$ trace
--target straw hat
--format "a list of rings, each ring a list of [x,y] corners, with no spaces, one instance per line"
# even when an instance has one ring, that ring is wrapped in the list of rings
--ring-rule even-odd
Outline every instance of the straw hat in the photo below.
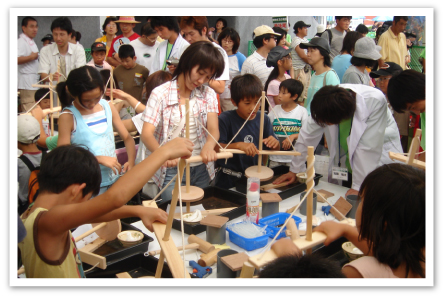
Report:
[[[135,21],[135,17],[133,16],[121,16],[120,15],[119,20],[115,21],[115,23],[140,23],[139,21]]]

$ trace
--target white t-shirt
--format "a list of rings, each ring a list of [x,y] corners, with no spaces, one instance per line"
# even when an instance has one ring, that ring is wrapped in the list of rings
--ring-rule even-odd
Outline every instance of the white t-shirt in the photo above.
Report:
[[[214,42],[211,43],[219,50],[223,57],[224,61],[224,70],[222,76],[216,79],[217,80],[222,80],[226,81],[230,79],[229,74],[229,65],[228,56],[225,50],[218,44]]]
[[[189,114],[190,118],[189,122],[190,126],[189,128],[190,136],[189,138],[194,144],[192,156],[196,156],[200,155],[202,149],[198,140],[197,129],[197,125],[196,121],[198,120],[191,116],[192,114],[190,110]],[[181,118],[185,116],[186,112],[186,105],[180,105],[181,110],[174,108],[172,111],[172,119],[175,127],[180,125]],[[182,130],[179,135],[179,137],[185,137],[185,128],[186,124],[184,124]],[[194,107],[196,99],[190,99],[190,109]],[[193,167],[202,164],[202,162],[198,162],[194,163],[190,163],[190,166]],[[182,117],[181,116],[182,113]]]
[[[18,65],[18,89],[33,90],[37,90],[37,88],[33,88],[32,85],[37,83],[39,79],[38,71],[39,63],[38,59],[22,64]],[[17,42],[18,49],[17,54],[18,57],[27,56],[34,52],[39,52],[38,48],[33,39],[31,39],[22,32]]]
[[[294,134],[298,134],[302,126],[305,125],[308,117],[307,109],[299,105],[298,105],[292,110],[288,112],[282,109],[281,105],[276,105],[268,114],[273,127],[273,131],[278,138],[282,148],[282,142],[287,138],[279,123],[280,122],[285,130],[286,134],[289,136]],[[278,162],[286,163],[291,162],[293,156],[270,155],[270,160]],[[276,118],[276,116],[279,120],[279,122]],[[289,149],[292,150],[292,148]]]
[[[150,46],[143,44],[138,38],[130,42],[130,45],[132,45],[135,51],[135,52],[137,59],[137,63],[146,67],[150,72],[150,74],[152,74],[151,67],[157,49],[160,43],[159,41],[155,41],[157,42],[152,46]]]

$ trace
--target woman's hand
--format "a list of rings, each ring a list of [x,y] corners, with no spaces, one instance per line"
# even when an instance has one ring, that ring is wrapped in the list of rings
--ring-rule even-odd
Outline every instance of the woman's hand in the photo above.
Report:
[[[102,156],[96,156],[97,159],[99,163],[100,164],[106,167],[111,168],[116,175],[120,174],[121,170],[121,165],[118,161],[116,157]]]

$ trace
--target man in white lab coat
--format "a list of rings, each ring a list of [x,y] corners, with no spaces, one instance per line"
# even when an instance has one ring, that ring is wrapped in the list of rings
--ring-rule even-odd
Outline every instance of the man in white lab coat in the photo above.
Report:
[[[290,172],[277,179],[274,183],[278,184],[288,180],[290,184],[296,181],[296,173],[306,172],[307,145],[316,147],[324,132],[327,140],[330,155],[328,175],[328,181],[337,184],[342,180],[342,185],[352,188],[345,195],[357,194],[360,186],[366,175],[379,166],[382,153],[389,154],[383,151],[384,137],[387,124],[387,102],[383,93],[376,89],[368,86],[355,84],[341,84],[337,86],[325,86],[316,93],[311,104],[312,113],[308,120],[306,125],[301,128],[295,149],[302,154],[293,158],[290,168]]]

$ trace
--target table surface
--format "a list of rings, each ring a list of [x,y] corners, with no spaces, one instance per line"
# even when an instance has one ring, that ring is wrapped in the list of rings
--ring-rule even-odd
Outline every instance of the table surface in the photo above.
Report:
[[[335,195],[327,200],[333,205],[341,196],[345,198],[345,194],[349,188],[347,188],[320,180],[315,189],[318,190],[322,189],[330,192]],[[149,231],[143,224],[141,220],[131,224],[141,230],[141,231],[154,239],[149,245],[148,251],[151,251],[160,249],[159,243],[154,233]],[[283,212],[299,203],[301,194],[299,193],[284,200],[279,203],[279,211]],[[251,251],[247,251],[231,242],[227,230],[226,233],[226,243],[230,248],[239,252],[245,252],[248,256],[253,256],[262,252],[265,247]],[[185,265],[191,274],[192,269],[187,262],[193,260],[197,262],[200,258],[201,251],[197,250],[189,250],[185,252]],[[317,202],[317,209],[316,216],[320,222],[328,220],[336,220],[332,214],[325,216],[321,209],[322,207],[329,204]],[[182,236],[180,231],[173,229],[171,231],[171,238],[177,246],[182,246]],[[301,218],[303,222],[299,224],[299,229],[304,230],[306,225],[306,216],[300,214],[299,209],[295,213],[295,215]],[[212,274],[207,277],[211,278],[217,278],[216,263],[211,266],[213,270]],[[227,224],[240,222],[247,217],[243,215],[228,222]],[[196,235],[196,236],[205,240],[206,238],[206,231]],[[184,244],[188,245],[188,234],[184,234]],[[180,212],[180,208],[176,207],[176,212]],[[270,190],[270,192],[280,192],[277,190]],[[187,210],[183,207],[183,213]],[[272,239],[270,237],[268,241],[269,243]],[[179,251],[179,252],[182,257],[182,251]],[[156,255],[157,259],[160,255]],[[190,210],[193,211],[193,206]],[[196,209],[199,207],[194,207]]]

